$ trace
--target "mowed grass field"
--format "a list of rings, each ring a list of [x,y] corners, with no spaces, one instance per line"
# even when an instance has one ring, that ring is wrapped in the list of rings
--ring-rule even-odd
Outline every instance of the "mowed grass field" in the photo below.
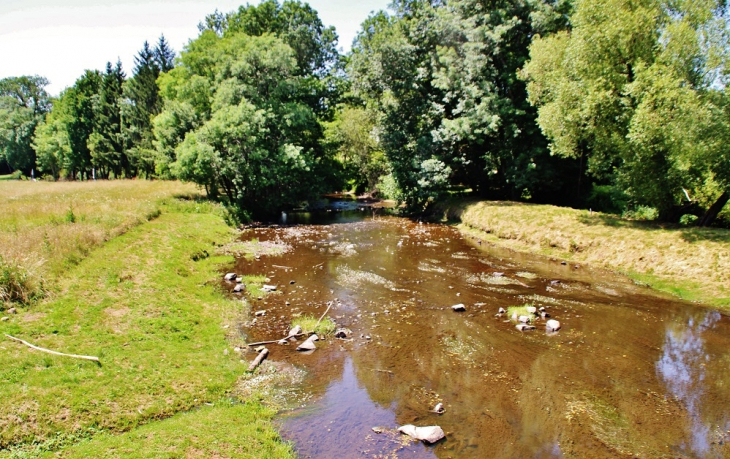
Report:
[[[45,258],[41,272],[52,279],[53,292],[44,299],[20,306],[0,326],[0,457],[293,457],[291,447],[281,441],[271,422],[274,412],[257,400],[239,400],[232,394],[237,381],[244,377],[248,362],[232,349],[243,344],[237,325],[246,318],[249,309],[245,301],[228,299],[220,293],[218,278],[233,258],[216,249],[234,239],[236,232],[225,224],[223,208],[214,203],[189,198],[196,188],[172,182],[119,181],[76,184],[0,182],[3,197],[1,219],[13,225],[2,227],[2,238],[28,244],[29,251]],[[35,345],[65,353],[98,356],[101,363],[42,353],[6,338],[5,334],[21,338]],[[40,250],[28,241],[45,231],[54,235],[58,248]],[[54,222],[51,218],[62,218],[71,202],[77,221]],[[177,194],[188,195],[188,199],[175,199]],[[30,203],[27,220],[22,212]],[[37,201],[46,211],[33,208]],[[4,257],[18,253],[11,248]]]
[[[613,215],[552,206],[499,201],[454,201],[443,205],[440,210],[445,218],[459,220],[463,231],[477,232],[479,236],[494,243],[520,251],[532,252],[576,262],[587,263],[623,273],[656,289],[671,293],[684,299],[723,308],[730,308],[730,230],[723,229],[690,227],[626,220]]]

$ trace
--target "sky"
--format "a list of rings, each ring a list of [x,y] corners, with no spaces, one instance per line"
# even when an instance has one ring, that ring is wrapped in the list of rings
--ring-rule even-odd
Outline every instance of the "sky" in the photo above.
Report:
[[[180,52],[188,41],[198,35],[197,25],[206,15],[215,11],[228,12],[245,3],[258,4],[258,0],[113,0],[0,0],[0,79],[12,76],[31,75],[45,76],[50,82],[46,90],[55,97],[65,88],[72,85],[85,69],[104,69],[108,60],[114,63],[120,58],[128,76],[132,73],[133,59],[146,40],[153,45],[162,33],[175,51]],[[361,24],[371,12],[386,8],[390,0],[308,0],[309,4],[317,11],[324,24],[335,26],[339,37],[339,47],[347,53]]]

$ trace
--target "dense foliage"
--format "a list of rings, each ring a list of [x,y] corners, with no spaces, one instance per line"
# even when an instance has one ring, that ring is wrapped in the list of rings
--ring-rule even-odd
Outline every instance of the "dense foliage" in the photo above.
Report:
[[[239,216],[272,214],[324,192],[342,189],[382,194],[405,202],[410,210],[420,212],[444,194],[466,189],[481,197],[556,203],[686,222],[712,223],[730,197],[730,160],[724,146],[730,135],[730,111],[726,89],[729,49],[728,8],[722,0],[394,0],[389,12],[374,12],[364,23],[348,56],[338,54],[335,29],[324,26],[315,10],[300,1],[269,0],[225,14],[217,11],[199,23],[200,35],[189,43],[177,59],[163,37],[153,50],[146,42],[136,59],[132,77],[127,79],[120,65],[108,64],[104,72],[88,71],[50,105],[42,77],[25,77],[3,80],[0,85],[0,158],[8,170],[37,168],[52,178],[167,177],[196,182],[240,211]]]

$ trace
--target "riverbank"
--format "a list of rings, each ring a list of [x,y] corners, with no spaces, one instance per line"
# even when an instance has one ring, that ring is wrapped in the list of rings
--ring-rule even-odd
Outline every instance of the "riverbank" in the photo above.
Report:
[[[271,422],[275,411],[264,406],[259,399],[241,400],[234,396],[235,386],[244,376],[247,365],[233,349],[244,342],[236,330],[250,309],[246,302],[224,298],[218,286],[220,271],[234,259],[217,250],[237,234],[224,223],[224,212],[218,205],[200,200],[180,200],[169,197],[157,202],[149,198],[155,215],[130,225],[110,239],[86,247],[84,258],[66,266],[55,277],[53,295],[27,306],[16,306],[16,314],[5,311],[0,330],[0,457],[292,457],[291,447],[281,441]],[[38,346],[66,353],[97,356],[101,363],[41,353],[4,337],[6,333]],[[106,218],[91,211],[83,212],[89,222]],[[98,202],[104,201],[104,187],[97,188]]]
[[[494,244],[522,252],[535,253],[576,263],[585,263],[619,272],[655,289],[672,294],[685,300],[698,302],[725,309],[730,308],[730,231],[723,229],[688,227],[627,220],[613,215],[553,206],[501,201],[483,201],[455,200],[437,205],[437,215],[446,220],[458,221],[463,232]]]

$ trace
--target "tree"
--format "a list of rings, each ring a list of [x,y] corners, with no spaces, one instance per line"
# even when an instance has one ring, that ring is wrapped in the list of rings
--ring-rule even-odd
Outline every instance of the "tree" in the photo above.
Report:
[[[531,61],[525,66],[523,77],[527,79],[530,101],[539,108],[538,123],[550,141],[550,149],[559,156],[586,158],[590,173],[609,180],[627,194],[634,205],[648,205],[659,209],[663,219],[679,219],[677,207],[688,195],[703,196],[711,183],[727,191],[727,160],[723,145],[726,138],[728,118],[722,114],[726,104],[722,90],[729,48],[726,6],[721,2],[663,2],[659,0],[577,0],[571,33],[562,32],[547,38],[536,38],[531,47]]]
[[[557,167],[548,155],[545,141],[535,124],[536,111],[527,104],[525,84],[516,78],[516,72],[527,60],[529,40],[536,32],[549,33],[566,26],[564,13],[569,7],[563,2],[556,3],[509,0],[488,3],[466,0],[445,3],[420,0],[394,2],[395,15],[379,12],[367,20],[356,40],[349,68],[355,93],[368,105],[379,112],[380,140],[396,179],[410,207],[419,208],[436,198],[451,184],[463,184],[487,196],[505,196],[516,198],[551,187],[547,180]]]
[[[226,33],[221,37],[211,30],[206,30],[182,52],[179,66],[159,78],[165,109],[155,118],[154,129],[160,164],[177,177],[203,185],[211,195],[224,194],[228,203],[238,209],[243,218],[277,212],[321,191],[328,182],[333,165],[321,146],[322,129],[315,109],[309,103],[311,92],[310,79],[300,75],[294,51],[280,39],[269,34],[250,36],[243,33]]]
[[[163,35],[161,35],[158,40],[157,46],[155,47],[154,54],[155,62],[160,72],[165,73],[173,69],[174,67],[175,51],[171,47]]]
[[[138,173],[142,173],[149,177],[155,172],[155,152],[153,144],[152,118],[161,112],[162,103],[156,81],[163,69],[169,67],[169,56],[162,56],[170,53],[163,36],[157,49],[153,51],[145,40],[143,47],[135,58],[134,76],[123,84],[123,103],[121,107],[121,114],[124,121],[124,143],[126,147],[125,153],[129,160],[131,169]]]
[[[38,76],[23,76],[6,78],[0,81],[0,159],[4,159],[11,169],[18,169],[29,175],[35,167],[36,155],[32,145],[32,139],[38,124],[51,107],[51,100],[44,88],[49,83],[46,78]]]
[[[87,143],[91,156],[92,164],[99,172],[101,177],[108,178],[112,172],[117,177],[121,177],[124,172],[129,176],[133,175],[129,161],[125,152],[124,137],[122,130],[122,125],[120,104],[122,97],[122,90],[125,79],[120,60],[114,67],[108,62],[101,83],[100,90],[94,101],[94,130],[89,137]]]

